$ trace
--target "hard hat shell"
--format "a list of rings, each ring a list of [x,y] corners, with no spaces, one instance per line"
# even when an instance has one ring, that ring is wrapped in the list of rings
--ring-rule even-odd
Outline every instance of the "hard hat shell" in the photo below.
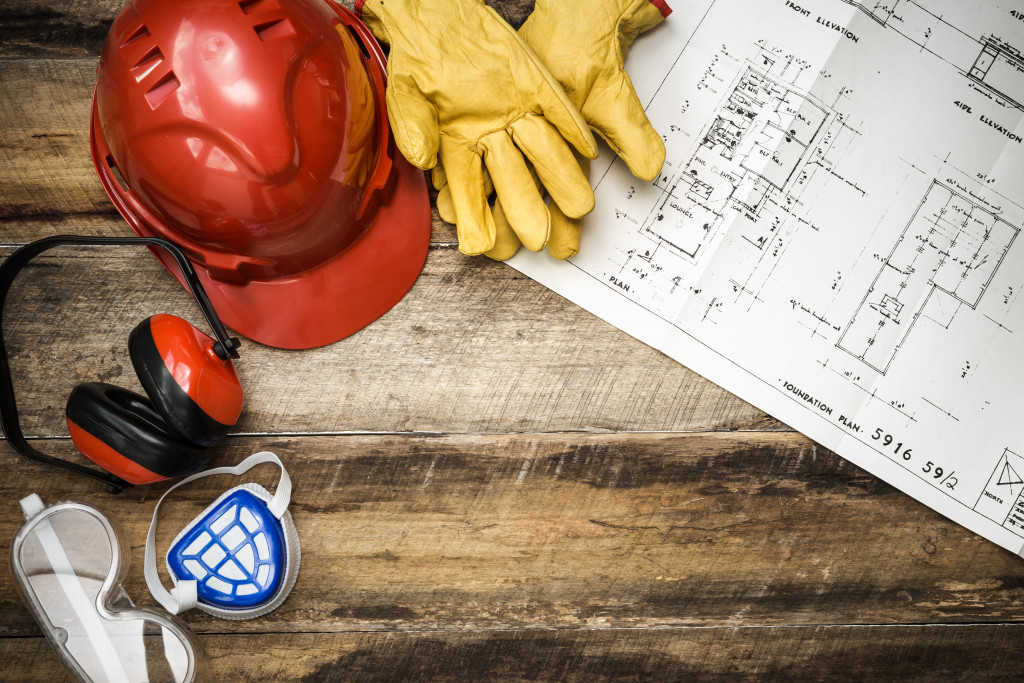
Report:
[[[229,327],[258,342],[281,348],[310,348],[334,342],[364,327],[390,309],[412,286],[425,260],[430,234],[430,211],[424,176],[395,151],[385,110],[385,58],[372,35],[353,13],[329,0],[133,0],[120,11],[108,35],[97,70],[90,134],[93,161],[106,193],[137,235],[165,237],[180,246],[192,261],[219,315]],[[181,282],[183,278],[173,260],[154,252]]]

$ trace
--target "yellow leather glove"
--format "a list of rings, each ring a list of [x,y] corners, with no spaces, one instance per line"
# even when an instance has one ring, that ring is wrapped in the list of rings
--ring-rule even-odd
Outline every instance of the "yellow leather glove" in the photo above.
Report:
[[[596,157],[596,142],[576,106],[571,103],[554,77],[507,23],[480,0],[359,0],[355,7],[377,38],[390,45],[386,99],[389,119],[398,148],[411,163],[425,170],[436,166],[439,155],[446,172],[454,221],[457,225],[460,250],[470,255],[493,249],[497,230],[484,190],[484,163],[508,220],[503,229],[512,230],[523,243],[538,250],[547,242],[550,228],[549,212],[524,160],[526,155],[547,190],[567,214],[578,217],[593,209],[593,194],[587,178],[583,175],[566,140],[585,156]]]
[[[624,60],[630,46],[638,35],[660,23],[672,11],[663,0],[537,0],[534,11],[518,33],[538,55],[562,85],[569,98],[578,106],[588,123],[626,163],[635,176],[648,182],[656,177],[665,160],[665,147],[661,138],[651,125],[624,69]],[[563,259],[578,253],[582,220],[567,214],[556,197],[552,194],[549,252],[556,258]],[[503,212],[497,203],[494,211],[497,221],[496,247],[486,253],[493,259],[503,260],[513,256],[520,244],[514,231],[500,220]],[[434,173],[434,185],[439,190],[438,209],[443,219],[452,221],[451,199],[444,187],[444,174]],[[589,160],[577,155],[583,173],[589,176]]]

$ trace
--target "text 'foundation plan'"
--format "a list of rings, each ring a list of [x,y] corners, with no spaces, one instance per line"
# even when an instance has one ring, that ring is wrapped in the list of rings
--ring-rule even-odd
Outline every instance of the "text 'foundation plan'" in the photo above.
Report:
[[[666,142],[668,158],[657,180],[645,184],[607,153],[592,165],[597,207],[586,220],[581,253],[565,263],[521,250],[510,264],[627,332],[662,351],[972,530],[1019,554],[1024,546],[1024,238],[1024,4],[1017,0],[674,0],[672,16],[636,42],[626,64],[652,122]]]

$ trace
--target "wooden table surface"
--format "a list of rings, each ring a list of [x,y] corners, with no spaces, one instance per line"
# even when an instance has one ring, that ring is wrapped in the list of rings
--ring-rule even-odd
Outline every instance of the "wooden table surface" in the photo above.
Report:
[[[253,451],[272,449],[286,461],[295,484],[291,508],[302,540],[302,571],[288,602],[265,618],[229,623],[193,611],[185,616],[204,647],[211,680],[678,680],[967,679],[1024,677],[1024,561],[958,526],[753,407],[500,263],[458,253],[453,229],[435,215],[432,241],[423,273],[409,294],[383,318],[349,338],[322,349],[294,353],[246,343],[238,367],[247,395],[241,422],[215,455],[214,464],[234,464]],[[57,233],[130,235],[100,187],[88,154],[88,115],[98,53],[120,0],[0,0],[0,258],[27,241]],[[45,450],[74,459],[61,413],[75,383],[98,379],[138,389],[125,346],[135,322],[158,311],[199,318],[189,297],[147,252],[119,249],[58,249],[36,260],[11,291],[5,329],[25,431]],[[48,502],[91,497],[105,504],[129,537],[133,565],[125,587],[137,603],[154,605],[142,579],[142,552],[153,505],[166,486],[139,487],[111,497],[93,483],[28,461],[3,444],[0,455],[0,680],[54,682],[67,677],[15,592],[7,567],[10,542],[20,521],[17,499],[36,491]],[[203,480],[180,494],[163,517],[163,542],[226,485]],[[530,12],[530,0],[491,3],[515,26]],[[267,485],[277,480],[269,465],[254,474]]]

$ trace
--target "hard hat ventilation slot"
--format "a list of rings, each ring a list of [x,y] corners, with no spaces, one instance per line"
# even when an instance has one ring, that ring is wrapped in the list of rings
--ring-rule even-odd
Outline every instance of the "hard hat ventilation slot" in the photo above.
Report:
[[[136,82],[139,83],[164,61],[164,56],[158,47],[153,46],[130,70]]]
[[[250,14],[258,10],[262,11],[265,10],[280,9],[280,5],[274,0],[240,0],[238,3],[244,14]]]
[[[169,72],[146,92],[145,96],[151,108],[156,109],[159,105],[176,91],[180,84],[173,72]]]
[[[137,29],[122,42],[121,49],[142,38],[150,35],[146,25],[140,24]]]
[[[254,29],[257,35],[264,41],[291,36],[295,35],[295,31],[290,21],[283,18],[255,25]]]

